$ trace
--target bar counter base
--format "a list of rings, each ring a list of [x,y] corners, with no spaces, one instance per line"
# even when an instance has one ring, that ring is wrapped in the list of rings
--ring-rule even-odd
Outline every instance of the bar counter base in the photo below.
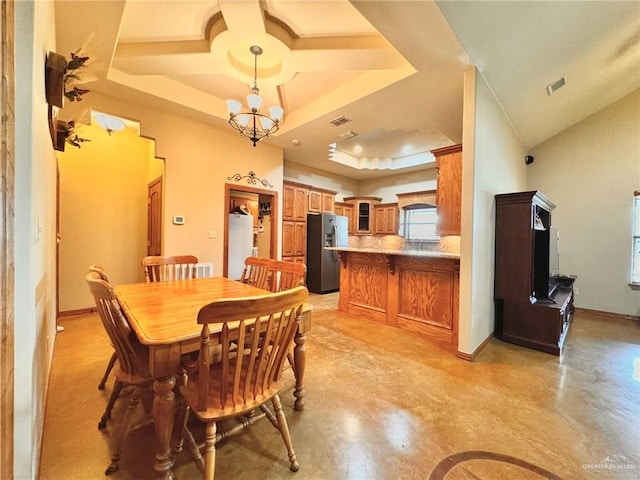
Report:
[[[459,259],[426,257],[345,251],[340,251],[341,262],[339,310],[357,316],[402,329],[422,334],[433,339],[457,346],[459,290]]]

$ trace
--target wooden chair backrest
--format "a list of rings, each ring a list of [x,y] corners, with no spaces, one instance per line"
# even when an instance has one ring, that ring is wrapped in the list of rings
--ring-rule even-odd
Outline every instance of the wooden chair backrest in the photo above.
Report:
[[[100,275],[101,279],[107,282],[109,282],[109,281],[108,277],[104,268],[101,264],[94,264],[89,267],[89,271],[92,272],[96,272]]]
[[[137,356],[143,346],[134,344],[134,335],[127,319],[116,297],[114,289],[109,283],[102,279],[100,273],[95,271],[90,271],[86,277],[89,288],[94,298],[99,315],[103,325],[116,352],[120,367],[123,372],[133,375],[144,375],[147,369],[145,363]]]
[[[306,285],[306,267],[305,263],[280,261],[271,259],[269,268],[271,272],[271,286],[270,290],[274,292],[278,292],[290,289],[302,285]]]
[[[192,255],[183,255],[179,256],[147,256],[141,261],[145,271],[145,277],[148,282],[152,282],[178,280],[196,278],[198,258]]]
[[[270,284],[270,275],[269,266],[272,259],[257,257],[248,257],[245,259],[243,272],[240,281],[256,287],[271,291]]]
[[[259,405],[273,396],[281,386],[279,382],[283,365],[297,329],[303,305],[308,300],[308,290],[301,286],[294,289],[268,295],[219,300],[206,305],[199,310],[197,321],[202,324],[201,345],[198,361],[197,411],[206,411],[209,394],[209,406],[219,410],[219,418],[236,414]],[[221,361],[214,367],[220,371],[219,375],[210,375],[209,368],[211,360],[209,347],[211,335],[210,325],[216,324],[216,340],[221,346]],[[237,347],[244,344],[244,348]]]

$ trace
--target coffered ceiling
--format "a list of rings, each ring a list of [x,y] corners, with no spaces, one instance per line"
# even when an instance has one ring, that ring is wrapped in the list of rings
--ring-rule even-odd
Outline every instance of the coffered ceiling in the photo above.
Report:
[[[474,64],[478,65],[528,149],[640,86],[640,5],[636,2],[472,2],[417,0],[406,1],[286,0],[149,1],[145,0],[78,1],[56,0],[57,51],[63,54],[86,44],[86,51],[98,60],[92,68],[97,77],[87,88],[188,116],[229,130],[226,99],[244,100],[253,84],[254,58],[248,47],[258,44],[265,52],[257,58],[258,86],[266,107],[277,103],[285,109],[285,118],[277,135],[263,141],[282,146],[285,159],[356,179],[362,179],[428,168],[434,164],[428,150],[462,141],[462,71]],[[550,97],[544,87],[565,75],[567,85]]]

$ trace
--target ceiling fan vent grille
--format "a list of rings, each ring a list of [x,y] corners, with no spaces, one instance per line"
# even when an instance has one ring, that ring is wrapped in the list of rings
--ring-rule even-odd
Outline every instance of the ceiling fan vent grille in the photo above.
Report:
[[[357,136],[358,134],[352,131],[346,131],[342,133],[337,136],[342,140],[344,140]]]
[[[339,126],[349,122],[352,120],[344,116],[340,116],[338,117],[333,119],[329,121],[329,123],[335,126]]]
[[[549,96],[558,90],[566,84],[565,78],[564,76],[559,79],[546,87],[546,89]]]

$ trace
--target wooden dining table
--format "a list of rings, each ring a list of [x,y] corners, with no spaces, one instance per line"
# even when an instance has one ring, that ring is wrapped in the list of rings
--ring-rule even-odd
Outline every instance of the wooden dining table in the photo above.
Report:
[[[216,300],[270,294],[269,291],[222,277],[214,277],[161,282],[127,284],[119,285],[115,288],[118,299],[139,341],[149,349],[149,372],[155,379],[153,385],[154,396],[152,413],[157,445],[154,467],[157,478],[167,480],[173,479],[172,467],[174,463],[171,444],[176,403],[174,389],[177,377],[181,369],[181,359],[183,354],[199,351],[201,326],[197,322],[197,315],[201,307]],[[311,305],[305,305],[294,340],[295,410],[303,410],[305,393],[303,382],[306,359],[305,342],[307,333],[311,327]],[[181,431],[175,438],[181,437]]]

